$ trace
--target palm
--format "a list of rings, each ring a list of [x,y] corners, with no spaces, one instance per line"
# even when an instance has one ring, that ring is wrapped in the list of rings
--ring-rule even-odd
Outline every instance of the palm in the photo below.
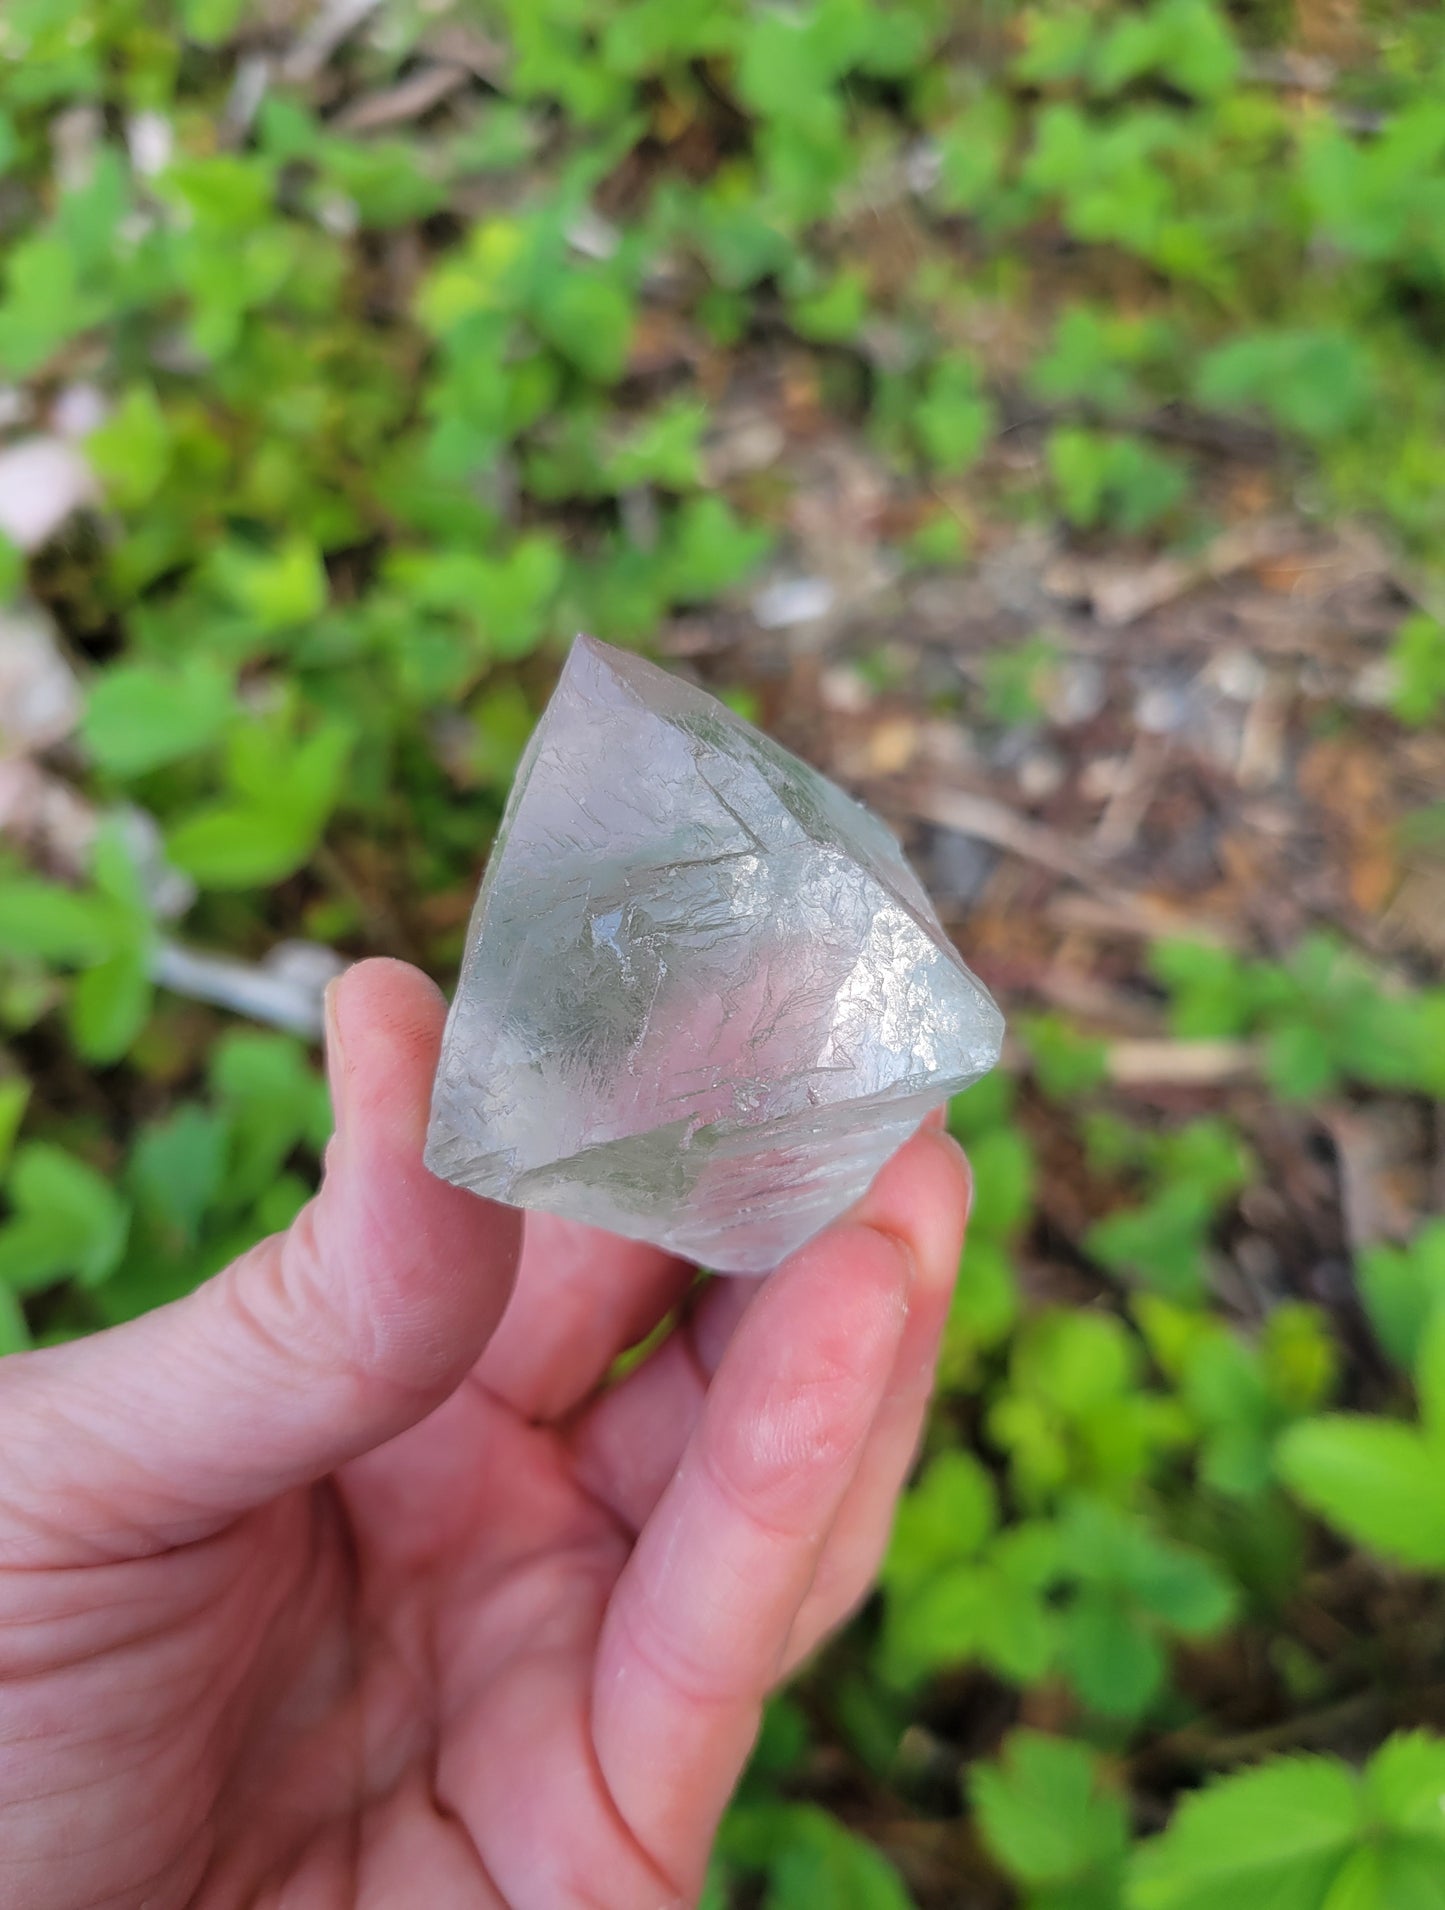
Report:
[[[589,1690],[603,1608],[631,1545],[620,1524],[582,1490],[555,1434],[528,1426],[476,1387],[466,1387],[430,1420],[332,1480],[245,1517],[212,1547],[201,1574],[168,1558],[121,1567],[133,1584],[148,1686],[177,1693],[170,1717],[156,1716],[154,1758],[125,1763],[108,1816],[125,1830],[95,1876],[63,1901],[88,1902],[106,1879],[160,1873],[182,1902],[196,1890],[239,1901],[302,1882],[323,1902],[404,1903],[408,1876],[428,1879],[427,1904],[564,1903],[570,1895],[551,1865],[653,1887],[618,1900],[663,1903],[674,1897],[611,1808],[588,1743]],[[94,1666],[86,1709],[113,1713],[117,1745],[129,1738],[134,1720],[115,1690],[123,1653]],[[557,1846],[547,1799],[567,1800],[569,1841]],[[211,1763],[220,1733],[226,1756]]]
[[[930,1140],[913,1144],[879,1181],[855,1225],[809,1249],[765,1287],[719,1282],[686,1307],[685,1322],[620,1385],[602,1386],[614,1354],[681,1301],[691,1276],[661,1255],[554,1221],[532,1222],[511,1296],[480,1262],[516,1254],[516,1219],[379,1158],[352,1136],[329,1165],[327,1191],[301,1226],[180,1308],[79,1347],[11,1362],[0,1395],[0,1440],[20,1459],[0,1510],[0,1901],[33,1906],[371,1903],[635,1910],[691,1901],[769,1684],[841,1617],[867,1584],[914,1441],[957,1248],[964,1190],[956,1162]],[[345,1261],[348,1357],[338,1359],[336,1318],[317,1333],[315,1311],[334,1260]],[[155,1400],[155,1361],[187,1367],[197,1398]],[[415,1100],[430,1069],[429,1043],[407,1028]],[[386,1005],[403,983],[371,967],[372,986]],[[415,1148],[416,1110],[394,1137],[394,1154]],[[268,1399],[278,1347],[292,1366]],[[24,1434],[53,1420],[61,1446]]]

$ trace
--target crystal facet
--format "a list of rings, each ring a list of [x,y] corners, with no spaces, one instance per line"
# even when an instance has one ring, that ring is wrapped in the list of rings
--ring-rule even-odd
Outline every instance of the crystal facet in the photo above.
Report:
[[[764,1272],[845,1209],[927,1111],[995,1065],[1004,1025],[997,1006],[955,952],[893,836],[871,813],[705,693],[630,655],[579,637],[517,774],[474,913],[435,1088],[426,1158],[431,1171],[481,1194],[643,1238],[724,1272]]]

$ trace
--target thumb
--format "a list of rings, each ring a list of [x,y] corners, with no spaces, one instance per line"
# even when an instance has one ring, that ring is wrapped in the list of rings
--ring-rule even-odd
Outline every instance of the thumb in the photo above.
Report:
[[[328,1055],[337,1123],[321,1191],[286,1233],[265,1241],[188,1297],[136,1321],[68,1346],[17,1356],[0,1364],[0,1441],[8,1474],[0,1489],[0,1558],[67,1551],[73,1560],[153,1551],[190,1540],[383,1442],[431,1412],[460,1382],[489,1339],[509,1296],[520,1247],[521,1215],[434,1179],[421,1164],[428,1103],[445,1013],[440,994],[422,974],[400,963],[369,960],[334,983],[328,1003]]]

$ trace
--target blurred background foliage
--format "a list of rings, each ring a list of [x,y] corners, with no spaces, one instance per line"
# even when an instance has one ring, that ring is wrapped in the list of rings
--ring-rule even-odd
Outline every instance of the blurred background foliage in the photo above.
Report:
[[[1407,0],[778,0],[6,0],[0,47],[0,1350],[94,1329],[183,1292],[306,1200],[329,1118],[314,1051],[319,985],[341,958],[395,952],[448,980],[509,777],[571,633],[582,627],[684,666],[878,805],[907,840],[1014,1028],[1006,1067],[954,1105],[978,1194],[937,1410],[875,1599],[819,1666],[776,1703],[721,1843],[707,1902],[796,1910],[1019,1905],[1064,1910],[1441,1910],[1445,1895],[1445,1228],[1445,990],[1445,578],[1445,15]]]

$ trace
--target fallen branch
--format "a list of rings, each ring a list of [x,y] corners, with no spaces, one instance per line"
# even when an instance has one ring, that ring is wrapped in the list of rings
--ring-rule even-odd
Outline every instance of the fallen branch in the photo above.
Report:
[[[152,961],[152,978],[157,985],[188,998],[202,1001],[311,1040],[319,1038],[323,1025],[323,1001],[326,984],[346,966],[344,959],[321,945],[292,942],[279,944],[257,965],[168,942],[159,943]]]
[[[392,87],[358,100],[345,108],[332,122],[337,130],[354,135],[373,132],[419,119],[453,93],[470,82],[471,74],[462,65],[437,64],[424,67]]]
[[[1253,1078],[1259,1073],[1260,1055],[1257,1043],[1233,1040],[1174,1041],[1165,1039],[1130,1039],[1110,1044],[1107,1055],[1109,1078],[1118,1086],[1159,1085],[1214,1086]]]
[[[1224,925],[1194,917],[1121,887],[1088,845],[1019,814],[1002,803],[975,793],[916,782],[901,791],[901,807],[914,817],[980,840],[1032,863],[1088,891],[1097,905],[1093,925],[1147,937],[1186,936],[1220,945],[1232,945],[1235,938]]]

